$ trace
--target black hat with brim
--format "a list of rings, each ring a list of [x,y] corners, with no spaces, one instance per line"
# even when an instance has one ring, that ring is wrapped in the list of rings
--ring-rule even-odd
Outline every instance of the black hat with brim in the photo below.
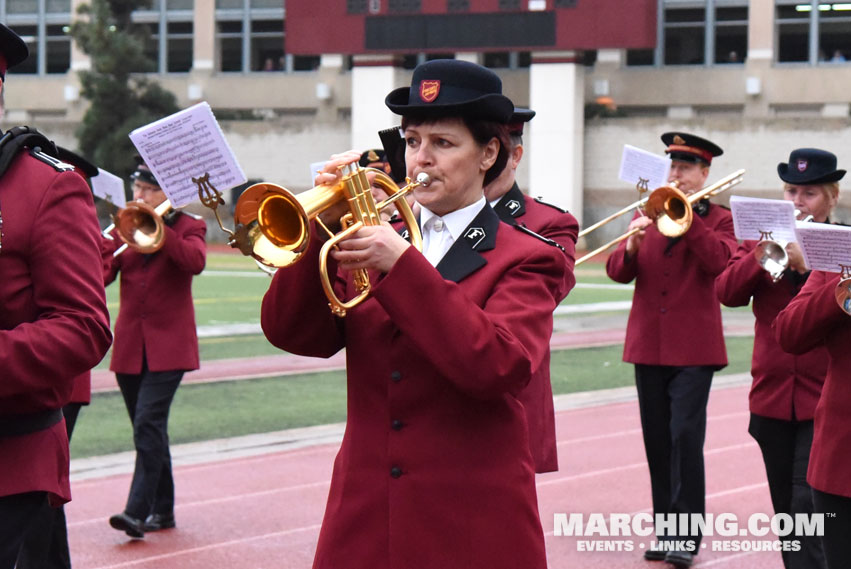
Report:
[[[836,182],[844,177],[846,170],[837,168],[837,158],[835,154],[824,150],[813,148],[802,148],[791,151],[788,163],[779,163],[777,169],[779,177],[785,182],[797,185],[805,185]]]
[[[509,122],[509,132],[513,135],[522,135],[525,123],[530,121],[536,114],[536,112],[527,108],[515,107]]]
[[[5,25],[0,24],[0,78],[5,79],[5,71],[15,66],[26,60],[29,55],[28,47],[21,37]]]
[[[441,59],[429,61],[418,66],[414,70],[410,87],[404,87],[393,90],[385,99],[386,106],[393,112],[400,115],[428,118],[439,118],[445,116],[462,116],[506,123],[510,120],[514,107],[512,101],[502,94],[502,82],[494,72],[482,66],[462,60]]]
[[[723,154],[723,150],[716,144],[706,139],[689,133],[681,132],[668,132],[661,135],[661,140],[665,143],[667,147],[665,151],[672,160],[677,160],[686,162],[711,164],[713,158]]]
[[[130,176],[130,180],[136,180],[160,187],[160,184],[148,166],[144,162],[144,161],[140,155],[135,155],[134,157],[137,162],[137,168]]]

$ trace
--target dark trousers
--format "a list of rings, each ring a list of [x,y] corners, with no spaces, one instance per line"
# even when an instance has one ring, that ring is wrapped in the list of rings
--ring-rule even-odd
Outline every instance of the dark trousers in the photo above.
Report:
[[[822,540],[826,562],[827,569],[847,569],[851,563],[851,497],[842,496],[826,493],[813,489],[814,512],[825,514],[824,528],[825,532]]]
[[[749,432],[758,443],[763,455],[772,503],[775,513],[789,514],[794,518],[796,514],[813,514],[812,490],[806,480],[810,452],[813,436],[813,421],[789,421],[770,418],[752,414],[750,419]],[[821,540],[818,536],[799,536],[791,535],[783,539],[800,541],[800,551],[781,551],[785,569],[824,569],[825,563]]]
[[[35,521],[42,506],[46,501],[46,492],[40,491],[0,497],[0,569],[14,569],[19,550],[27,533]]]
[[[654,514],[705,514],[705,478],[703,449],[706,427],[706,410],[714,369],[706,366],[676,367],[635,364],[635,371],[641,421],[646,454],[650,473]],[[689,535],[681,530],[678,536],[670,536],[663,539],[694,540],[699,547],[702,535]]]
[[[170,407],[184,372],[176,371],[152,372],[144,364],[142,374],[115,374],[133,426],[136,459],[134,473],[125,510],[128,515],[143,520],[150,514],[172,514],[174,507],[174,486],[167,428]]]
[[[46,497],[31,529],[27,534],[18,556],[16,569],[71,569],[71,564],[67,534],[67,528],[64,507],[54,508],[48,504]],[[82,403],[70,403],[63,408],[68,438],[70,441]]]

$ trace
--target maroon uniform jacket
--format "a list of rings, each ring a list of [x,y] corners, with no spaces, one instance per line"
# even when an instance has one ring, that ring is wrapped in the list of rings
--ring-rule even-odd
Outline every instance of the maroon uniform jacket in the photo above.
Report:
[[[815,408],[819,398],[827,369],[827,350],[820,346],[796,356],[784,351],[776,341],[771,326],[776,316],[798,293],[803,285],[803,279],[788,274],[775,284],[767,271],[762,269],[753,254],[757,241],[745,241],[740,246],[725,270],[715,282],[719,300],[726,306],[746,306],[753,299],[752,309],[755,316],[755,332],[752,362],[752,373],[753,381],[749,397],[751,412],[760,416],[790,421],[795,420],[801,421],[813,419]]]
[[[565,257],[559,250],[500,222],[491,208],[485,206],[435,269],[415,248],[409,248],[386,275],[371,274],[372,296],[341,319],[331,315],[320,284],[316,257],[320,245],[315,226],[306,259],[291,268],[278,271],[262,304],[262,325],[267,338],[276,346],[299,354],[327,358],[345,347],[347,358],[348,404],[346,432],[335,465],[314,565],[315,569],[467,568],[544,569],[546,565],[543,535],[538,514],[533,461],[529,449],[525,412],[517,397],[545,356],[551,335],[554,300],[563,278]],[[338,275],[337,292],[352,298],[351,282]]]
[[[0,245],[0,421],[13,424],[22,416],[60,409],[70,401],[75,377],[85,373],[100,362],[109,347],[111,340],[99,255],[99,232],[91,191],[77,174],[70,171],[62,172],[24,151],[19,152],[9,169],[0,179],[0,214],[2,218],[2,235]],[[0,437],[0,496],[45,490],[55,504],[70,500],[68,444],[65,423],[61,420],[51,427],[24,435]]]
[[[783,349],[792,353],[804,353],[818,346],[825,346],[829,355],[828,371],[815,414],[814,436],[810,456],[807,480],[812,487],[823,492],[851,498],[851,453],[851,422],[848,417],[851,406],[851,349],[851,317],[842,311],[835,300],[834,289],[839,280],[839,274],[813,271],[801,291],[777,317],[773,326],[776,338]]]
[[[206,247],[205,241],[206,225],[204,221],[178,211],[171,225],[166,224],[164,245],[158,252],[146,255],[129,249],[114,258],[111,253],[121,244],[121,240],[104,241],[104,283],[110,284],[120,271],[120,309],[115,325],[115,336],[110,369],[117,373],[140,374],[144,353],[150,371],[193,370],[199,367],[198,341],[191,289],[193,276],[201,273],[205,265]]]
[[[711,203],[705,217],[695,214],[691,228],[675,242],[657,231],[655,225],[648,226],[645,238],[634,258],[626,259],[626,240],[608,258],[606,272],[615,282],[627,283],[635,279],[635,290],[627,328],[623,361],[639,364],[673,366],[713,366],[719,369],[727,364],[720,308],[715,289],[715,279],[723,271],[737,246],[731,212]]]
[[[574,267],[575,263],[575,247],[579,230],[578,222],[573,215],[549,204],[543,203],[523,194],[516,183],[493,208],[501,220],[512,225],[521,225],[542,236],[550,239],[562,247],[567,260],[564,276],[564,290],[554,299],[558,305],[575,285]],[[541,366],[533,375],[528,385],[520,394],[520,400],[526,409],[532,455],[535,461],[536,471],[540,473],[558,470],[558,462],[552,388],[550,378],[550,353],[548,352]]]

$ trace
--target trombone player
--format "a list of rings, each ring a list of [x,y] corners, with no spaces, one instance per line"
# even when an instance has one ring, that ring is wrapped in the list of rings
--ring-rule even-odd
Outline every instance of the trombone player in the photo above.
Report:
[[[623,360],[634,364],[644,442],[650,474],[654,515],[705,514],[705,488],[703,450],[706,422],[706,407],[713,374],[727,364],[719,303],[714,286],[715,277],[722,272],[737,245],[731,213],[706,199],[693,204],[694,216],[689,230],[679,238],[669,238],[660,233],[649,218],[637,215],[628,227],[641,229],[617,247],[607,260],[606,270],[610,278],[621,283],[635,282],[635,292],[628,322]],[[669,180],[687,195],[700,190],[706,183],[713,158],[722,155],[722,149],[709,140],[685,132],[668,132],[661,136],[672,162]],[[665,561],[679,567],[689,567],[700,548],[701,535],[689,535],[688,528],[679,528],[676,535],[657,535],[658,546],[645,551],[644,558],[649,561]]]
[[[799,244],[787,244],[788,265],[777,281],[761,266],[754,254],[758,242],[744,241],[715,283],[719,298],[725,306],[747,306],[751,300],[755,319],[755,334],[751,373],[753,380],[749,396],[750,420],[748,431],[760,446],[765,466],[773,508],[777,514],[813,514],[812,491],[806,480],[814,429],[814,416],[827,371],[829,354],[823,345],[796,354],[786,353],[775,339],[771,328],[776,316],[798,295],[809,277]],[[778,175],[784,183],[784,199],[795,203],[799,220],[810,215],[815,222],[829,223],[829,216],[838,199],[839,183],[846,171],[837,169],[837,157],[830,152],[812,147],[792,150],[788,162],[777,165]],[[800,542],[800,550],[781,551],[785,568],[825,568],[824,553],[818,536],[795,536]]]
[[[185,371],[199,369],[199,355],[191,287],[193,277],[204,269],[206,254],[206,223],[199,218],[176,210],[162,220],[164,237],[161,247],[153,253],[140,253],[132,246],[120,256],[112,255],[122,241],[103,239],[104,281],[107,286],[120,274],[120,307],[114,330],[115,340],[109,369],[115,373],[133,428],[136,457],[135,469],[125,509],[109,519],[110,525],[134,538],[144,538],[144,533],[175,527],[174,510],[174,488],[167,430],[168,415],[173,398]],[[154,208],[164,202],[166,197],[154,175],[143,162],[132,175],[134,198]]]

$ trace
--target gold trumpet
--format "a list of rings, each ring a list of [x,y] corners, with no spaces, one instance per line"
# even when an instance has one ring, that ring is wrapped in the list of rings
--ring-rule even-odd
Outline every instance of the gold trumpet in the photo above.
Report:
[[[165,234],[163,217],[173,209],[170,202],[167,198],[155,208],[141,201],[132,201],[127,203],[125,207],[117,211],[113,217],[113,225],[104,229],[104,236],[109,234],[114,226],[119,237],[125,243],[114,252],[112,256],[117,256],[124,252],[128,247],[144,254],[156,252],[165,244]]]
[[[705,198],[710,198],[728,190],[742,181],[745,170],[741,169],[729,175],[693,194],[687,195],[676,187],[676,181],[670,185],[657,188],[647,197],[604,220],[607,223],[616,217],[636,206],[641,205],[645,215],[654,221],[659,232],[668,237],[679,237],[685,234],[691,226],[693,218],[692,204]],[[587,254],[576,261],[576,265],[580,264],[611,247],[639,232],[641,228],[635,228]],[[601,222],[588,229],[599,227]]]
[[[282,187],[271,183],[254,184],[243,192],[237,202],[234,215],[237,228],[232,232],[221,227],[231,235],[230,245],[266,266],[280,268],[289,266],[301,259],[308,246],[310,237],[310,221],[315,219],[318,225],[329,235],[320,252],[320,278],[332,312],[341,317],[350,309],[366,299],[371,288],[367,271],[363,269],[355,271],[354,278],[357,295],[349,301],[343,301],[336,296],[327,268],[327,255],[338,243],[363,227],[381,224],[380,212],[392,205],[397,208],[407,227],[412,245],[422,250],[422,240],[417,221],[404,196],[420,185],[428,185],[429,177],[422,172],[414,183],[409,178],[401,190],[385,172],[371,168],[362,168],[354,163],[341,167],[343,178],[335,185],[321,185],[296,195]],[[349,212],[340,218],[342,230],[335,234],[319,219],[319,214],[340,202],[348,203]],[[372,183],[384,190],[389,198],[376,204],[367,176],[368,172],[375,175]]]

